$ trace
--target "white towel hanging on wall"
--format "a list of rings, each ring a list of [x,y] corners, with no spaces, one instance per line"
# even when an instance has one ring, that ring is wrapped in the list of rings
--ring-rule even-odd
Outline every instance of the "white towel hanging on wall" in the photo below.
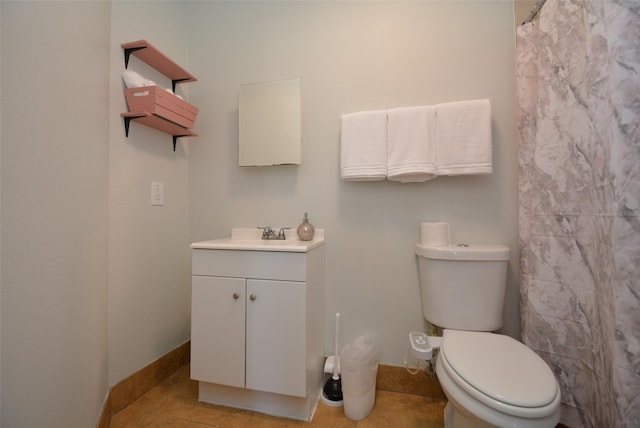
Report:
[[[346,181],[370,181],[383,180],[387,173],[387,110],[377,110],[346,114],[342,116],[341,125],[341,178]]]
[[[423,182],[435,178],[437,174],[435,133],[436,129],[436,110],[434,106],[418,106],[393,109],[388,111],[388,161],[387,178],[392,181],[398,181],[403,183],[414,182]]]
[[[436,123],[437,169],[438,175],[453,175],[486,174],[492,173],[492,144],[491,121],[491,107],[489,99],[484,99],[437,104],[436,108]]]

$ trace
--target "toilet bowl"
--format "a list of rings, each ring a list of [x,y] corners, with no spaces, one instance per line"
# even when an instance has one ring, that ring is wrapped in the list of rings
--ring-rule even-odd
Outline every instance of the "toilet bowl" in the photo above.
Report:
[[[560,394],[558,385],[553,374],[547,365],[538,355],[521,343],[507,336],[484,332],[445,330],[441,347],[436,362],[436,372],[441,385],[449,401],[445,415],[446,427],[521,427],[530,428],[553,427],[558,423],[560,415]]]
[[[501,328],[510,249],[500,244],[465,244],[452,245],[449,241],[449,224],[440,222],[421,224],[426,234],[415,248],[418,259],[422,308],[425,318],[430,324],[444,328],[443,338],[436,340],[440,349],[435,362],[437,376],[449,401],[445,411],[445,420],[447,428],[512,427],[539,428],[556,426],[560,416],[560,392],[558,383],[548,365],[535,352],[511,337],[494,333]],[[443,239],[430,239],[438,230]]]

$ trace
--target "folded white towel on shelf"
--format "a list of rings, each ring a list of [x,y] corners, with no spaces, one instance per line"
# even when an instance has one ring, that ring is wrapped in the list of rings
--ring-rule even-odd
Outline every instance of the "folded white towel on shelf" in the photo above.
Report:
[[[122,72],[122,77],[127,88],[134,88],[152,86],[156,86],[156,83],[151,80],[146,79],[134,71],[126,70]]]
[[[387,169],[387,110],[377,110],[352,113],[343,115],[341,121],[341,178],[346,181],[371,181],[382,180],[386,177]]]
[[[438,175],[453,175],[486,174],[492,173],[492,144],[491,121],[491,107],[489,99],[483,99],[440,104],[436,105],[436,145],[437,169]]]
[[[389,180],[405,183],[412,182],[423,182],[435,178],[437,174],[435,130],[436,132],[436,110],[434,106],[420,106],[392,109],[388,111],[388,163],[387,176]]]

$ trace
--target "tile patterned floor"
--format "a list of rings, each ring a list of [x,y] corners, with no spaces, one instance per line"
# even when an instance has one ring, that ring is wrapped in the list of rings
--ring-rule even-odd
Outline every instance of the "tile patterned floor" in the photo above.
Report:
[[[179,428],[204,428],[209,427],[232,428],[256,427],[261,428],[300,427],[343,428],[385,428],[389,427],[412,428],[440,428],[444,426],[443,413],[446,401],[422,396],[377,390],[376,401],[372,413],[362,421],[354,422],[345,417],[342,407],[329,407],[320,402],[312,422],[297,421],[265,415],[258,413],[197,402],[197,383],[189,379],[189,366],[186,365],[125,409],[113,416],[110,428],[134,427],[139,428],[160,428],[164,427]]]

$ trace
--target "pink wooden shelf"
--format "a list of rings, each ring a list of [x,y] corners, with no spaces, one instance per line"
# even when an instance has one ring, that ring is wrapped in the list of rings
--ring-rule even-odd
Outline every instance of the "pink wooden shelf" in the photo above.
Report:
[[[190,130],[154,114],[146,112],[129,112],[127,113],[121,113],[121,117],[123,117],[125,122],[125,135],[128,137],[130,121],[134,120],[135,121],[173,136],[173,148],[175,152],[176,146],[177,138],[184,137],[199,136],[194,131]]]
[[[130,55],[134,55],[172,80],[172,86],[174,93],[176,84],[197,81],[195,77],[162,53],[146,40],[140,40],[121,44],[124,51],[125,68],[129,67],[128,66]],[[125,133],[128,138],[129,126],[132,120],[156,129],[173,136],[173,148],[175,152],[177,138],[182,137],[197,136],[198,134],[187,128],[157,114],[145,111],[132,111],[134,112],[121,113],[125,123]],[[193,121],[197,112],[197,108],[193,116]]]
[[[194,82],[198,80],[194,76],[173,61],[144,39],[138,41],[131,42],[120,44],[124,50],[125,62],[125,67],[127,69],[130,55],[134,55],[154,68],[172,80],[174,92],[176,83]]]

